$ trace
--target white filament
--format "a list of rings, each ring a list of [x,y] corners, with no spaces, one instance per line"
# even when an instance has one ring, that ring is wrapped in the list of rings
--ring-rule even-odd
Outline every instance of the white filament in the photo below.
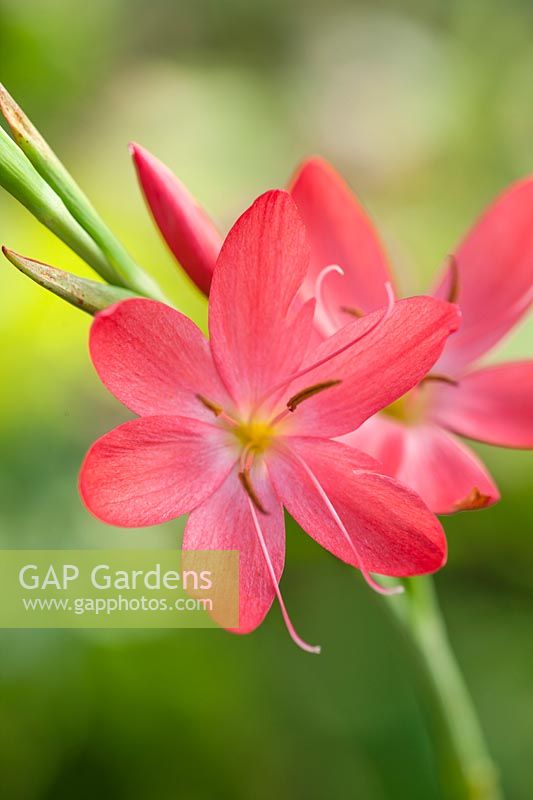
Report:
[[[355,556],[359,568],[367,584],[374,590],[380,594],[389,596],[400,594],[404,591],[402,586],[390,587],[384,587],[374,579],[367,569],[359,552],[326,492],[311,469],[304,460],[295,452],[291,450],[291,454],[303,468],[323,501],[336,524],[346,540]]]
[[[278,583],[274,569],[259,521],[256,509],[249,497],[248,501],[256,532],[272,582],[281,610],[284,621],[288,631],[294,642],[302,649],[307,652],[315,654],[319,654],[321,650],[320,646],[313,646],[304,641],[297,633],[287,611]]]
[[[314,293],[317,305],[317,309],[320,315],[320,324],[327,336],[331,336],[337,331],[339,327],[334,321],[325,302],[323,291],[323,282],[328,275],[334,272],[342,276],[345,274],[343,269],[338,265],[333,264],[322,269],[318,275],[315,282]]]

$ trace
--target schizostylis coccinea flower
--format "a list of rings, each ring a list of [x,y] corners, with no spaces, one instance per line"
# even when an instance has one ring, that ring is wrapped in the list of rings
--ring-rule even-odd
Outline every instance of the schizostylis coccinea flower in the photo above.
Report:
[[[498,489],[482,462],[455,434],[506,447],[533,448],[533,359],[481,367],[477,362],[507,334],[527,312],[533,300],[533,179],[529,178],[514,184],[489,207],[450,257],[433,295],[457,301],[463,315],[458,335],[451,337],[435,367],[405,398],[371,419],[342,440],[373,455],[384,465],[385,471],[413,488],[437,514],[486,507],[499,499]],[[383,284],[390,279],[389,265],[379,240],[365,212],[337,173],[324,160],[313,158],[304,163],[295,176],[290,189],[309,231],[312,257],[303,297],[313,293],[314,281],[328,263],[342,266],[343,275],[331,275],[325,280],[316,319],[323,336],[342,327],[352,313],[370,312],[384,302]]]
[[[525,179],[512,186],[490,207],[457,248],[435,290],[435,296],[456,299],[462,311],[461,331],[449,340],[438,364],[407,396],[370,420],[342,440],[370,453],[380,461],[385,471],[415,489],[436,514],[486,507],[500,498],[497,486],[479,458],[455,434],[506,447],[533,448],[533,360],[479,367],[477,362],[502,339],[525,314],[533,301],[533,179]],[[385,284],[391,280],[388,260],[370,219],[339,175],[323,159],[313,158],[303,163],[289,187],[308,229],[311,248],[311,266],[302,287],[303,298],[311,298],[319,290],[319,303],[315,317],[319,336],[324,337],[343,327],[355,315],[363,316],[386,302]],[[207,292],[222,237],[193,198],[165,166],[144,149],[134,145],[132,150],[141,186],[157,224],[178,261],[202,290]]]
[[[360,571],[375,590],[387,592],[372,575],[406,576],[434,572],[444,564],[447,544],[439,522],[415,493],[381,472],[375,459],[332,439],[347,433],[416,384],[438,358],[449,334],[459,326],[458,308],[443,300],[421,297],[388,303],[363,319],[354,320],[333,336],[314,346],[314,299],[301,304],[301,290],[309,265],[307,234],[294,202],[288,193],[272,191],[260,197],[239,219],[225,240],[214,271],[209,302],[209,342],[189,318],[160,302],[144,299],[127,299],[97,314],[91,330],[90,353],[98,374],[109,390],[139,417],[116,428],[93,445],[81,469],[80,490],[87,507],[102,521],[123,526],[156,525],[190,511],[183,542],[184,550],[231,549],[240,550],[240,633],[257,628],[277,595],[287,627],[297,644],[315,651],[297,636],[288,616],[278,586],[284,563],[284,507],[319,544]]]

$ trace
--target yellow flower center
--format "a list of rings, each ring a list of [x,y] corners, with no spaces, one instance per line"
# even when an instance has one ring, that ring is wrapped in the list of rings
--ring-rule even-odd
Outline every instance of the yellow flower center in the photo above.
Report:
[[[425,417],[434,397],[434,388],[435,384],[446,384],[452,386],[459,386],[459,380],[440,373],[428,373],[419,383],[403,396],[383,410],[384,414],[406,424],[415,424],[423,420]]]
[[[405,397],[401,397],[390,405],[383,409],[383,413],[387,416],[399,421],[405,422],[407,418],[406,399]]]
[[[431,386],[427,385],[421,382],[407,393],[382,411],[385,415],[405,424],[415,424],[421,421],[425,416],[431,397]]]
[[[231,430],[243,447],[255,454],[261,454],[269,447],[274,437],[274,429],[272,425],[266,422],[259,420],[254,420],[241,423]]]

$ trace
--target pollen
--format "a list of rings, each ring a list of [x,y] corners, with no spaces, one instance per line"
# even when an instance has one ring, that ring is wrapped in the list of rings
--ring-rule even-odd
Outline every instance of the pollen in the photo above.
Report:
[[[491,499],[490,495],[487,495],[481,492],[477,486],[474,486],[469,494],[461,500],[455,503],[455,511],[475,510],[484,508],[490,503]]]
[[[242,423],[235,427],[232,432],[243,446],[255,454],[261,454],[268,448],[272,441],[274,434],[272,426],[266,422],[256,420]]]

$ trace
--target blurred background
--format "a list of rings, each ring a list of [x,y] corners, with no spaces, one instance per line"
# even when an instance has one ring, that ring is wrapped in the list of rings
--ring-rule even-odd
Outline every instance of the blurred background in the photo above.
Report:
[[[150,0],[0,0],[0,78],[42,131],[135,256],[153,272],[181,308],[205,325],[206,303],[178,273],[145,211],[128,156],[127,141],[137,140],[167,162],[225,229],[262,190],[285,184],[300,158],[320,152],[344,173],[368,207],[388,244],[405,293],[424,289],[455,242],[496,192],[533,168],[532,42],[533,4],[527,0],[408,0],[404,3],[337,0]],[[342,798],[436,800],[440,797],[426,728],[401,639],[379,601],[350,569],[336,562],[292,525],[283,588],[296,625],[305,637],[324,645],[321,658],[308,657],[290,643],[276,606],[256,634],[241,639],[219,631],[0,631],[0,793],[8,800],[61,800],[65,798],[272,798]],[[143,531],[123,531],[101,525],[86,513],[77,497],[76,474],[88,444],[126,416],[97,380],[86,353],[89,318],[39,289],[6,263],[0,264],[0,547],[173,547],[180,541],[182,521]],[[504,498],[496,508],[446,520],[451,559],[436,582],[449,628],[510,799],[528,800],[532,797],[533,619],[532,453],[478,448],[498,481]],[[0,241],[22,253],[88,275],[82,264],[4,193],[0,193]],[[532,355],[533,326],[524,325],[493,357]]]

